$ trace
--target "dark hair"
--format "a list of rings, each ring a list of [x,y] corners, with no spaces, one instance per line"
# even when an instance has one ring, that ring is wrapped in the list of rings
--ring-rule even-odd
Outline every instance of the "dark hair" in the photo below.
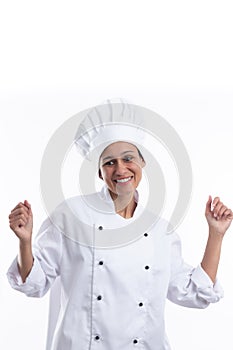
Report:
[[[144,158],[142,154],[139,149],[135,146],[137,149],[139,155],[141,159],[145,162]]]

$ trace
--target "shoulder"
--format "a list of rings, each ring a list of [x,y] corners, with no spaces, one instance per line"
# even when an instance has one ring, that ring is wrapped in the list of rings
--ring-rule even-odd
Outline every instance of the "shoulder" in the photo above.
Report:
[[[99,192],[95,192],[97,193],[94,193],[83,195],[74,196],[66,199],[62,202],[55,208],[54,213],[64,212],[69,208],[73,210],[78,210],[82,207],[89,207],[91,208],[93,204],[95,204],[102,200]]]
[[[47,213],[47,219],[43,223],[41,227],[40,231],[43,231],[49,227],[49,226],[58,228],[73,224],[78,220],[88,222],[93,208],[98,206],[98,202],[101,200],[98,192],[90,194],[84,195],[74,196],[63,200],[51,213]]]
[[[173,229],[169,221],[168,221],[162,217],[155,217],[154,215],[155,219],[155,220],[153,224],[151,225],[150,230],[150,231],[155,239],[164,239],[169,244],[179,243],[180,242],[180,238],[176,231]]]

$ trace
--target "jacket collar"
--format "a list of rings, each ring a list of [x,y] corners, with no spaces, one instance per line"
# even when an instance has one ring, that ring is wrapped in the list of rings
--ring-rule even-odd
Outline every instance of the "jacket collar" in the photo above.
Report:
[[[110,209],[109,212],[114,213],[116,214],[113,200],[112,199],[109,191],[107,185],[104,185],[99,193],[98,192],[100,200],[102,200],[103,208],[105,202],[106,206],[107,207]],[[140,204],[139,199],[139,194],[137,190],[136,189],[134,196],[135,201],[137,204],[137,206],[135,210],[132,218],[126,220],[133,220],[141,214],[144,209],[142,205]],[[122,218],[123,219],[125,220],[126,219]],[[121,219],[120,215],[119,216]]]
[[[109,191],[107,185],[104,185],[101,190],[100,193],[100,195],[101,199],[105,201],[113,204],[114,206],[114,204]],[[139,202],[139,194],[137,190],[135,190],[134,197],[135,202],[138,204]]]

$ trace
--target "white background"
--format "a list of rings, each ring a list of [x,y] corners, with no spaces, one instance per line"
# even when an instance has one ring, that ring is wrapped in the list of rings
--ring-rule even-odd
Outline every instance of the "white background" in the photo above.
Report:
[[[183,253],[185,260],[195,265],[201,260],[207,236],[207,227],[204,216],[204,207],[209,194],[219,195],[227,205],[233,207],[232,185],[233,167],[232,162],[233,70],[232,33],[233,29],[231,1],[135,1],[113,1],[10,1],[1,4],[0,16],[1,50],[0,83],[0,115],[1,119],[0,134],[1,166],[0,201],[0,348],[7,350],[19,349],[30,350],[42,350],[45,342],[48,300],[48,296],[40,300],[29,299],[10,288],[5,276],[8,267],[17,252],[18,242],[8,227],[8,213],[20,201],[27,199],[31,202],[34,214],[35,233],[45,216],[40,194],[40,162],[47,143],[55,130],[67,119],[81,110],[103,102],[108,98],[122,97],[133,103],[152,109],[166,119],[180,135],[186,146],[192,162],[194,181],[193,195],[188,214],[178,230],[183,242]],[[219,277],[225,290],[225,297],[221,302],[203,310],[186,309],[168,303],[166,313],[168,335],[174,350],[216,350],[233,348],[232,331],[233,318],[232,277],[233,264],[232,260],[233,232],[231,227],[225,239],[219,273]],[[169,171],[166,179],[172,183],[173,179]]]

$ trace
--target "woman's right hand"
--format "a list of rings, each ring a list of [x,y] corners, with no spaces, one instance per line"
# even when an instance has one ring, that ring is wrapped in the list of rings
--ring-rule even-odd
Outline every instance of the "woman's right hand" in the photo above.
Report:
[[[26,199],[22,204],[22,202],[17,205],[11,212],[9,216],[9,221],[10,227],[16,235],[20,240],[22,242],[31,242],[33,223],[33,217],[31,207],[31,206]]]

